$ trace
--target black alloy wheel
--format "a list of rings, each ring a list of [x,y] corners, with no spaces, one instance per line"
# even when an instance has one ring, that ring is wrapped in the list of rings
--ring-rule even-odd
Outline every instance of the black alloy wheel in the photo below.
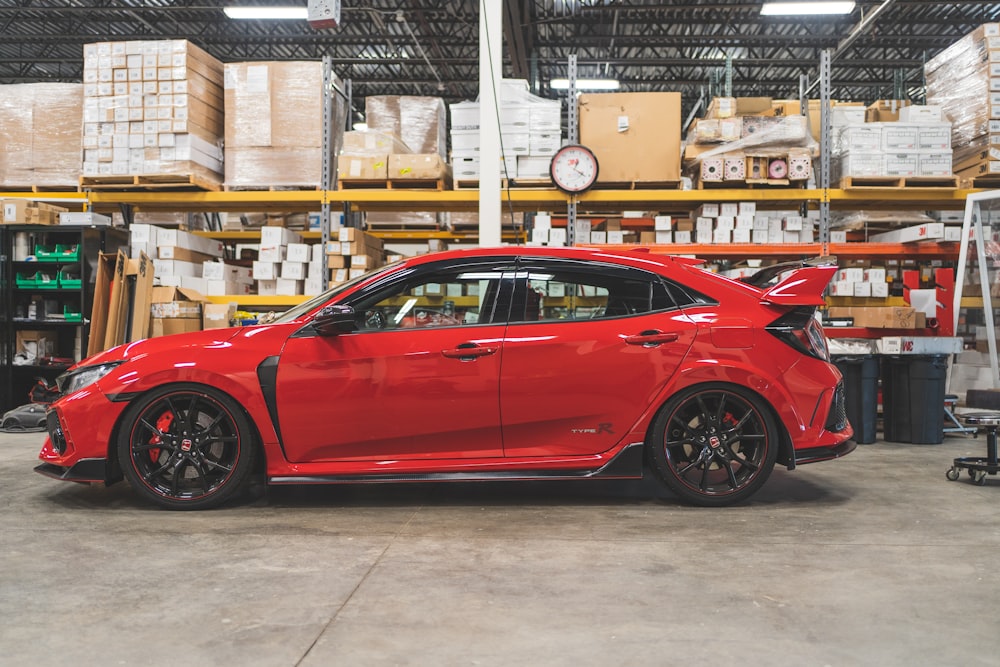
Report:
[[[118,445],[119,462],[131,486],[144,496],[166,509],[204,509],[220,505],[246,487],[255,452],[250,428],[244,413],[232,399],[215,389],[198,385],[173,385],[156,390],[136,400],[123,417],[123,426]]]
[[[660,411],[653,425],[649,451],[659,476],[669,488],[684,500],[695,505],[716,507],[737,503],[750,497],[764,484],[774,467],[777,455],[778,433],[773,418],[761,399],[747,390],[727,384],[715,383],[689,389],[672,398]]]

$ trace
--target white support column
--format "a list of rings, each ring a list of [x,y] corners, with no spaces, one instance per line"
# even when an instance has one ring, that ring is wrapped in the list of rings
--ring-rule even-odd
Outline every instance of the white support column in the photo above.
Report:
[[[502,243],[501,226],[501,151],[498,107],[502,74],[502,0],[480,0],[479,64],[480,118],[479,246],[498,246]]]

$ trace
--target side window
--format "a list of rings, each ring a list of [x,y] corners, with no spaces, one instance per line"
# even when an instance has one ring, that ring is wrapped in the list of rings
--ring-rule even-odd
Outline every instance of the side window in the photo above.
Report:
[[[496,321],[493,311],[501,281],[501,271],[454,270],[409,278],[352,304],[356,311],[358,331],[364,331],[466,326]]]
[[[518,270],[518,277],[524,278],[525,290],[517,289],[511,315],[511,321],[575,321],[622,317],[654,311],[653,280],[633,279],[618,275],[599,272],[590,273],[575,271],[532,269],[525,271]],[[664,308],[663,304],[669,298],[661,288],[656,303],[657,309]]]

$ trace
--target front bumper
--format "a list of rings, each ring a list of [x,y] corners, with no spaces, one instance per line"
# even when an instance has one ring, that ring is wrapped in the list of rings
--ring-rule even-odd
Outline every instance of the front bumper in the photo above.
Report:
[[[34,468],[35,472],[58,480],[86,483],[107,483],[109,478],[108,471],[108,461],[104,459],[83,459],[68,468],[47,463],[43,463]]]
[[[855,450],[857,443],[853,440],[845,440],[839,444],[832,446],[817,447],[799,450],[795,450],[795,465],[799,465],[839,458],[848,454]]]

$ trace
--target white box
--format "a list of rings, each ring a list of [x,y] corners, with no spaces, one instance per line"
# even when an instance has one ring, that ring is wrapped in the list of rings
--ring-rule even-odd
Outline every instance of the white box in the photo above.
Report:
[[[891,123],[883,123],[882,134],[882,146],[883,150],[888,152],[909,150],[917,148],[919,143],[919,130],[917,126],[913,124]]]
[[[834,143],[834,155],[848,152],[879,152],[882,148],[882,123],[865,123],[861,124],[844,126],[835,132],[836,137]]]
[[[738,202],[738,216],[747,215],[754,216],[756,213],[756,202]]]
[[[736,229],[731,232],[732,236],[732,243],[751,243],[752,230],[743,228],[741,229]]]
[[[607,243],[607,231],[591,231],[591,243],[596,244],[603,244]]]
[[[872,292],[871,283],[865,282],[855,282],[854,285],[854,297],[872,297]]]
[[[267,246],[286,245],[290,243],[301,243],[302,239],[301,235],[284,227],[272,226],[263,226],[261,229],[261,246]]]
[[[259,279],[257,282],[257,295],[270,296],[276,295],[276,279]]]
[[[565,228],[553,228],[549,230],[549,245],[556,246],[565,246],[567,239],[567,233]]]
[[[882,268],[871,267],[863,270],[863,280],[869,282],[886,282],[886,270]]]
[[[310,277],[306,278],[303,284],[303,295],[313,296],[318,295],[323,292],[322,283],[322,278],[320,275],[315,277]]]
[[[224,253],[224,247],[221,242],[207,237],[198,236],[194,234],[177,229],[161,228],[157,240],[158,246],[176,246],[209,255],[221,257]]]
[[[672,216],[654,216],[654,231],[668,231],[672,230]]]
[[[752,232],[752,242],[755,244],[764,244],[768,242],[768,238],[769,232],[765,229],[763,230],[755,229]]]
[[[286,257],[286,261],[291,262],[308,262],[310,259],[311,247],[309,244],[301,243],[289,243],[287,246]]]
[[[922,150],[936,149],[940,150],[951,149],[951,123],[934,123],[918,126],[918,143],[917,147]]]
[[[692,241],[691,232],[686,230],[682,231],[679,230],[674,232],[674,243],[681,244],[690,244]]]
[[[947,226],[944,231],[945,232],[944,239],[945,241],[954,242],[960,242],[961,240],[962,227],[950,226]]]
[[[714,234],[713,230],[696,230],[695,235],[695,242],[699,244],[711,244]]]
[[[897,355],[904,354],[957,354],[962,352],[963,342],[961,338],[957,337],[927,336],[896,336],[892,337],[882,337],[878,342],[878,353]]]
[[[288,296],[303,295],[304,281],[300,279],[293,279],[277,278],[276,283],[276,287],[275,294],[281,296]]]
[[[943,110],[941,106],[937,105],[910,105],[899,108],[899,121],[905,123],[934,123],[941,122],[943,118]]]
[[[736,217],[735,224],[735,229],[751,230],[754,229],[755,217],[753,214],[741,214]]]
[[[953,173],[953,153],[949,150],[921,153],[918,156],[918,175],[923,176],[951,176]]]
[[[712,238],[712,242],[716,244],[728,244],[733,242],[732,229],[717,229],[713,231]]]
[[[673,242],[673,232],[669,231],[665,231],[657,230],[655,233],[655,243],[660,244],[669,244]]]
[[[607,236],[607,242],[610,244],[624,244],[624,232],[622,231],[611,230],[606,232]]]
[[[847,243],[847,231],[840,231],[830,230],[830,243]]]
[[[695,217],[717,217],[719,214],[719,204],[707,203],[698,207],[694,212]]]
[[[834,296],[854,296],[854,283],[850,281],[840,280],[830,282],[830,294]]]
[[[169,259],[153,259],[154,276],[182,276],[201,277],[202,265],[199,263],[195,263],[186,261]]]
[[[799,231],[803,229],[803,221],[801,216],[795,215],[784,216],[783,227],[785,231]]]
[[[283,245],[268,245],[260,244],[258,259],[261,261],[277,263],[284,261],[286,258],[287,246]]]
[[[718,217],[730,217],[735,218],[739,213],[739,205],[736,203],[723,203],[719,205]]]
[[[846,268],[838,271],[835,278],[840,281],[859,282],[864,281],[864,269],[860,268]]]
[[[278,276],[278,268],[280,264],[276,262],[258,260],[254,260],[252,267],[252,274],[254,279],[261,280],[275,280]]]
[[[927,223],[873,235],[869,240],[873,242],[894,243],[902,243],[938,239],[944,240],[944,223],[935,222],[933,223]]]
[[[110,217],[92,212],[60,212],[59,217],[59,225],[79,225],[110,226],[112,221]]]
[[[725,230],[730,231],[736,228],[736,216],[721,215],[716,219],[715,230]]]
[[[884,173],[888,176],[916,176],[918,172],[920,154],[913,152],[905,153],[886,153],[884,157]]]
[[[280,277],[281,279],[302,280],[306,278],[306,269],[307,263],[305,262],[285,260],[281,264]]]
[[[886,282],[876,282],[871,282],[871,296],[874,298],[885,298],[889,296],[888,283]]]

